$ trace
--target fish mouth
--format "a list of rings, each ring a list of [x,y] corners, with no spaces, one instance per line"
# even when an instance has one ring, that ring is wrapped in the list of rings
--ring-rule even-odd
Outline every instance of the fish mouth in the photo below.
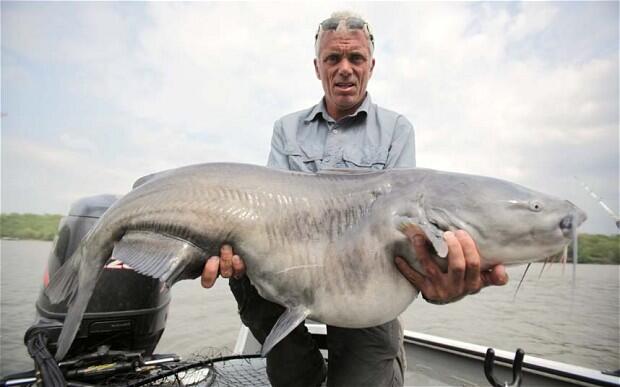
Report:
[[[565,238],[572,240],[576,237],[577,229],[587,218],[587,214],[582,210],[577,207],[571,202],[567,201],[567,203],[571,206],[571,210],[569,214],[562,218],[559,223],[559,227],[563,234]]]
[[[573,208],[571,212],[560,220],[559,227],[564,238],[564,239],[569,241],[564,246],[561,252],[551,255],[545,259],[545,262],[555,262],[559,261],[563,263],[567,262],[568,249],[572,242],[577,239],[577,229],[587,218],[587,214],[583,211],[569,202],[568,202]]]

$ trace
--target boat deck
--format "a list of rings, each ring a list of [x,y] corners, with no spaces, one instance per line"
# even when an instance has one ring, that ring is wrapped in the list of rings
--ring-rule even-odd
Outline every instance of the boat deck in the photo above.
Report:
[[[484,364],[487,348],[482,346],[405,330],[405,345],[407,364],[405,379],[405,386],[444,386],[448,385],[469,386],[489,386],[490,384],[485,375]],[[608,375],[600,371],[525,355],[523,360],[522,373],[522,386],[573,386],[577,385],[590,386],[620,386],[620,377]],[[501,350],[495,350],[494,376],[498,381],[510,384],[513,380],[512,369],[515,354]],[[240,354],[254,354],[260,352],[260,345],[244,326],[240,332],[234,352]],[[312,334],[316,336],[320,347],[324,347],[325,325],[308,323],[307,327]],[[327,359],[327,350],[323,354]]]

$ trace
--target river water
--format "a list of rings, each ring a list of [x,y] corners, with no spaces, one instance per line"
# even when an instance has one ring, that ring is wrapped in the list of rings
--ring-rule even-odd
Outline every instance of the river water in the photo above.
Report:
[[[406,329],[511,351],[519,347],[525,349],[526,354],[598,369],[620,369],[620,303],[620,266],[594,265],[578,265],[575,288],[572,279],[572,267],[557,264],[546,268],[539,279],[542,264],[534,264],[514,300],[514,293],[525,266],[508,268],[511,279],[509,285],[484,290],[457,303],[441,306],[431,305],[418,298],[403,314],[402,318]],[[156,350],[161,353],[174,352],[186,357],[199,353],[228,353],[232,351],[240,325],[235,302],[225,281],[219,281],[213,289],[203,290],[198,281],[184,281],[174,286],[167,328]],[[42,274],[52,243],[36,241],[1,241],[0,249],[0,375],[33,368],[23,343],[23,334],[34,318],[34,306],[42,281]]]

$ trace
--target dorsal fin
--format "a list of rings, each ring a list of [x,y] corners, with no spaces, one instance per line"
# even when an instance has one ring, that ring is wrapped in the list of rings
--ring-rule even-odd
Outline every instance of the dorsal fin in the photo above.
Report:
[[[132,189],[134,189],[152,180],[160,174],[158,173],[153,173],[141,177],[136,180],[132,186]]]
[[[173,170],[165,170],[163,171],[155,172],[141,177],[136,180],[132,185],[132,189],[134,189],[144,184],[163,176]]]

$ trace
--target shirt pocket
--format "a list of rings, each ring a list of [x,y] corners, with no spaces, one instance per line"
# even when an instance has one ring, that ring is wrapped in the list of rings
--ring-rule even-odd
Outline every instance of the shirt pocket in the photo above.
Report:
[[[343,159],[346,166],[352,168],[361,168],[384,169],[387,162],[388,152],[379,148],[371,147],[366,148],[354,147],[346,147],[343,152]]]
[[[288,159],[290,170],[308,172],[317,172],[318,166],[322,159],[322,154],[316,149],[312,147],[299,144],[298,146],[285,149]]]

